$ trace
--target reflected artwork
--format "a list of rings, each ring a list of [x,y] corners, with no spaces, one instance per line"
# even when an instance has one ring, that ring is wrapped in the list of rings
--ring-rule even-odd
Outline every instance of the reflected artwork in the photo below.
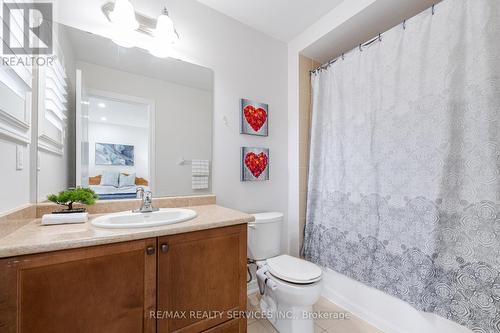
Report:
[[[95,148],[95,165],[106,165],[129,166],[134,166],[134,146],[130,145],[114,144],[100,143],[96,143]]]

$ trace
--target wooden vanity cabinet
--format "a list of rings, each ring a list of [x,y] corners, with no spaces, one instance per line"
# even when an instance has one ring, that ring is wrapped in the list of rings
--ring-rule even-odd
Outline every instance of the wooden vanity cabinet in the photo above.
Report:
[[[225,316],[190,315],[190,311],[246,311],[246,224],[227,227],[136,241],[0,259],[0,332],[4,333],[68,333],[137,333],[196,332],[229,333],[246,332],[246,320]],[[188,311],[185,318],[165,318],[156,315],[166,311]]]
[[[163,237],[158,238],[158,275],[157,298],[158,311],[169,314],[173,314],[174,318],[157,321],[157,333],[184,332],[242,332],[246,332],[246,319],[237,316],[246,310],[246,284],[247,230],[246,225],[238,225],[229,227]],[[214,327],[223,323],[220,327]],[[175,314],[179,315],[176,319]]]
[[[239,333],[246,332],[246,319],[240,318],[242,319],[233,319],[226,322],[208,330],[204,331],[204,333]]]
[[[9,258],[0,260],[0,332],[19,333],[47,332],[54,333],[88,333],[92,332],[121,333],[155,332],[156,324],[154,318],[150,318],[150,312],[156,309],[156,238],[137,241]]]

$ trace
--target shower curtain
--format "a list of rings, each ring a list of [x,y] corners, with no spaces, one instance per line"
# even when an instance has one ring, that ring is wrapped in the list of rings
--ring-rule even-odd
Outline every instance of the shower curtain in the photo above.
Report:
[[[468,327],[476,332],[500,332],[500,31],[500,0],[446,0],[436,6],[434,15],[430,9],[382,35],[381,40],[347,54],[329,67],[312,74],[313,101],[310,167],[304,253],[307,259],[404,300],[420,310],[434,313]]]

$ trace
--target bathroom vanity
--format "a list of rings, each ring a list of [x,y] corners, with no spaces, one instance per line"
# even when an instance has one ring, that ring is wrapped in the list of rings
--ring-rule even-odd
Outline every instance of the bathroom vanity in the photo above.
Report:
[[[39,219],[25,225],[0,239],[0,275],[0,327],[2,332],[131,332],[246,332],[246,321],[240,313],[246,310],[246,282],[247,222],[253,221],[251,216],[214,205],[189,207],[199,214],[195,219],[177,224],[154,228],[113,230],[96,228],[90,224],[41,227]]]

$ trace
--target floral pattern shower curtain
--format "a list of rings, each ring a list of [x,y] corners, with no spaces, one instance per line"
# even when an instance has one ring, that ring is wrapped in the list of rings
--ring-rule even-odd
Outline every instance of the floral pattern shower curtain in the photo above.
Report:
[[[500,332],[500,8],[500,0],[446,0],[436,6],[435,15],[429,10],[408,21],[405,29],[399,26],[384,34],[381,41],[351,52],[328,68],[312,75],[313,97],[313,111],[307,217],[304,251],[306,258],[408,302],[420,310],[434,313],[457,322],[477,332]]]

